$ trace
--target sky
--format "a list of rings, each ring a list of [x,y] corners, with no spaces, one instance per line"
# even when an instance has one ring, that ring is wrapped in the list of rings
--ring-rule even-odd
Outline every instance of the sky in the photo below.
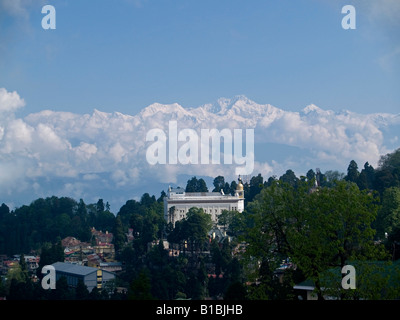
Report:
[[[204,126],[243,128],[250,122],[255,130],[255,176],[260,170],[264,177],[281,174],[291,167],[299,175],[311,168],[345,171],[350,159],[356,159],[361,170],[365,160],[376,166],[380,156],[397,148],[400,134],[400,54],[400,2],[396,0],[275,0],[219,0],[118,0],[77,1],[69,0],[0,0],[0,187],[1,201],[15,207],[54,194],[94,202],[99,198],[110,201],[115,212],[129,198],[139,199],[144,190],[157,194],[171,184],[183,185],[192,175],[205,175],[209,184],[218,173],[227,174],[227,169],[168,166],[151,169],[145,161],[145,132],[157,126],[166,130],[170,119],[180,118],[179,128],[200,128]],[[42,29],[42,7],[49,4],[56,8],[56,29]],[[356,11],[356,29],[342,28],[342,20],[348,13],[341,13],[344,5],[353,5]],[[229,106],[225,113],[213,114],[205,111],[210,106]],[[138,185],[138,181],[146,181],[148,185]],[[202,121],[201,114],[208,114]]]
[[[397,112],[400,98],[400,21],[394,18],[400,14],[400,4],[397,0],[331,1],[301,0],[295,1],[239,0],[205,1],[156,0],[82,1],[0,0],[0,83],[9,91],[17,91],[26,102],[22,115],[46,109],[84,113],[97,109],[107,112],[117,111],[129,114],[135,114],[152,103],[178,103],[186,107],[193,107],[214,101],[221,97],[231,97],[241,94],[261,103],[267,103],[289,110],[298,110],[311,103],[334,110],[348,109],[355,112],[368,113],[376,111]],[[47,3],[56,8],[56,30],[43,30],[41,9]],[[343,30],[341,23],[344,16],[341,12],[342,7],[348,4],[354,5],[356,12],[356,30]]]

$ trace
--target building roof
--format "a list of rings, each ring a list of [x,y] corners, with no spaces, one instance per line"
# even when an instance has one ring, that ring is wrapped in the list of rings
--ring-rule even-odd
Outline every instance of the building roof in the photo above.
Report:
[[[185,192],[185,189],[179,188],[170,188],[168,193],[166,199],[181,200],[185,199],[186,200],[194,200],[203,199],[214,200],[219,199],[223,200],[230,199],[235,199],[239,198],[230,194],[224,194],[222,190],[222,192]]]
[[[70,247],[79,246],[81,243],[81,241],[71,236],[69,236],[61,240],[62,246],[65,247]]]
[[[56,271],[66,273],[82,276],[86,276],[87,275],[97,271],[99,269],[92,267],[83,266],[76,264],[61,262],[57,262],[52,264]]]
[[[122,266],[122,263],[120,262],[101,262],[100,265],[100,267],[108,267],[115,266],[117,267]]]

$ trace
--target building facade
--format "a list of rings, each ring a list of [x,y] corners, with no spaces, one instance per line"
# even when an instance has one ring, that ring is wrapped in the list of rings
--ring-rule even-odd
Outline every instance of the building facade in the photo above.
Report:
[[[76,287],[80,279],[86,286],[89,292],[91,292],[93,288],[97,287],[98,289],[102,289],[105,283],[111,280],[115,279],[115,274],[101,269],[73,264],[71,263],[57,262],[51,265],[55,268],[56,276],[56,281],[60,279],[61,277],[65,277],[69,286],[72,287]]]
[[[167,195],[164,199],[164,217],[168,223],[171,223],[174,227],[176,222],[185,218],[190,208],[194,207],[203,209],[204,212],[211,215],[211,218],[214,224],[217,224],[219,215],[225,210],[242,212],[244,209],[244,191],[242,182],[239,177],[239,182],[236,191],[234,195],[226,195],[222,192],[185,192],[184,189],[178,188],[174,189],[170,187]]]

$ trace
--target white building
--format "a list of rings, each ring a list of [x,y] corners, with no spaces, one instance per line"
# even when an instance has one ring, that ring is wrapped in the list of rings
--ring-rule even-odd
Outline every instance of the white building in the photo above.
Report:
[[[170,187],[167,195],[164,199],[164,217],[168,223],[172,223],[175,227],[175,222],[180,220],[186,218],[186,215],[190,208],[194,207],[203,209],[205,213],[210,214],[213,222],[218,223],[218,217],[222,212],[223,210],[243,212],[244,208],[244,194],[243,185],[240,179],[234,196],[230,195],[226,195],[222,192],[185,192],[184,189],[178,188],[174,189]]]

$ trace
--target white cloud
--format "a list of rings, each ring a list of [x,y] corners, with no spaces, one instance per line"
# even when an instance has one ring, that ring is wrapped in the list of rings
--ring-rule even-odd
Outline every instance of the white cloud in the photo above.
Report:
[[[3,113],[12,113],[16,111],[16,110],[25,106],[25,102],[23,98],[22,100],[19,95],[16,91],[12,92],[7,92],[6,88],[0,88],[0,114]]]
[[[98,180],[99,178],[99,176],[95,174],[84,174],[82,178],[83,178],[83,180],[89,181]]]
[[[127,176],[125,171],[120,169],[117,169],[116,171],[111,174],[111,177],[118,187],[124,186],[128,183],[130,179]]]
[[[3,142],[2,146],[0,143],[0,152],[8,154],[16,154],[21,153],[26,155],[26,154],[30,153],[29,148],[31,147],[32,137],[34,132],[34,128],[25,123],[22,119],[14,119],[9,122],[5,127],[2,142]]]
[[[126,152],[119,142],[116,142],[110,149],[109,153],[110,155],[114,160],[114,161],[118,163],[122,161],[124,156],[126,155]]]
[[[16,119],[12,117],[0,122],[0,190],[2,194],[14,195],[29,190],[36,194],[55,193],[67,192],[78,199],[84,196],[92,198],[102,190],[119,193],[118,198],[127,193],[128,199],[148,191],[139,185],[144,183],[151,184],[155,189],[159,185],[179,182],[182,176],[206,176],[214,178],[219,175],[225,176],[227,181],[236,180],[234,173],[237,164],[205,165],[189,165],[171,164],[150,166],[146,160],[146,150],[150,143],[145,140],[147,131],[154,128],[161,128],[168,134],[169,120],[178,119],[178,130],[190,128],[199,133],[201,128],[215,129],[232,128],[254,128],[257,147],[253,175],[261,173],[265,179],[272,175],[280,176],[289,168],[300,174],[304,174],[311,168],[319,167],[323,170],[343,170],[353,158],[361,167],[366,161],[375,166],[380,156],[390,151],[390,146],[398,141],[392,137],[399,137],[400,117],[388,114],[362,115],[345,111],[340,113],[325,111],[314,106],[308,107],[299,112],[289,112],[267,105],[259,105],[243,97],[237,100],[222,99],[214,105],[208,105],[192,109],[184,109],[178,105],[154,105],[133,116],[119,113],[106,113],[96,110],[91,114],[82,115],[66,112],[56,112],[47,110]],[[16,92],[11,93],[0,88],[0,110],[6,110],[9,114],[26,105]],[[263,146],[271,144],[284,147],[280,154],[263,150]],[[3,199],[15,203],[15,199]]]
[[[399,18],[400,14],[400,2],[397,0],[378,0],[380,1],[372,0],[364,1],[367,8],[370,19],[382,21],[385,23],[395,24],[396,25],[400,24]]]
[[[98,150],[96,146],[97,145],[87,143],[85,142],[80,142],[80,145],[74,149],[77,159],[77,161],[81,162],[88,161],[92,156],[96,154]]]
[[[28,17],[28,13],[27,6],[33,1],[29,0],[1,0],[0,3],[2,9],[10,15],[20,17],[26,18]]]
[[[56,133],[49,125],[40,123],[37,127],[36,129],[39,140],[38,142],[47,147],[54,150],[55,152],[60,151],[62,151],[66,149],[71,149],[71,144],[67,141],[58,136]]]

